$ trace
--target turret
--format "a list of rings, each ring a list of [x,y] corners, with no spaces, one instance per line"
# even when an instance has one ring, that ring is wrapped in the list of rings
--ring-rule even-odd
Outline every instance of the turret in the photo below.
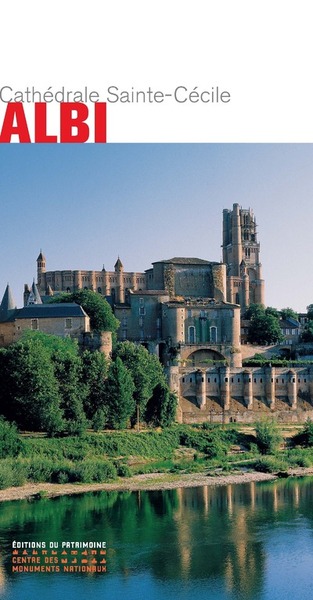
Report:
[[[46,259],[42,252],[42,250],[41,249],[38,257],[37,260],[37,283],[39,287],[40,288],[45,287],[44,284],[44,275],[43,275],[46,271]]]
[[[119,256],[114,266],[115,272],[119,272],[124,271],[124,268],[122,263],[120,259],[120,257]]]
[[[42,304],[42,301],[36,284],[34,280],[32,286],[32,287],[28,297],[27,304],[27,306],[37,304]]]
[[[28,284],[24,284],[23,302],[23,305],[26,306],[27,306],[29,297],[31,291]]]
[[[124,303],[125,301],[125,296],[124,275],[124,268],[122,263],[119,257],[118,258],[114,266],[115,271],[117,274],[117,285],[118,283],[116,290],[116,302],[119,303]]]
[[[10,286],[7,284],[6,290],[5,290],[0,307],[0,321],[4,321],[8,320],[16,308],[16,306]]]

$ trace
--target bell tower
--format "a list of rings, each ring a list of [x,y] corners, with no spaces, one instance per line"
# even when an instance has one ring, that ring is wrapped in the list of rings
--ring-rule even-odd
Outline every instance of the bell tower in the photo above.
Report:
[[[260,261],[260,245],[257,239],[257,228],[256,219],[251,209],[244,209],[235,203],[232,210],[224,209],[223,214],[223,261],[227,266],[227,301],[238,304],[243,308],[247,308],[251,303],[264,304],[264,281],[262,278],[262,269]]]

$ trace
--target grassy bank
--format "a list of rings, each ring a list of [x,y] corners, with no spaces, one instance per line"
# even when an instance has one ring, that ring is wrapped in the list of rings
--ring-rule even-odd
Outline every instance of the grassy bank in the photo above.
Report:
[[[313,448],[300,437],[298,441],[302,446],[283,448],[264,454],[260,454],[260,446],[252,428],[231,425],[223,428],[217,425],[190,426],[184,425],[176,425],[161,431],[149,430],[138,433],[133,431],[88,433],[81,437],[47,438],[34,435],[22,436],[12,429],[7,429],[7,434],[2,445],[2,457],[0,461],[0,489],[32,483],[44,482],[57,484],[78,483],[82,484],[108,482],[140,474],[159,473],[204,473],[213,475],[246,470],[253,470],[266,473],[274,473],[296,467],[313,467]]]

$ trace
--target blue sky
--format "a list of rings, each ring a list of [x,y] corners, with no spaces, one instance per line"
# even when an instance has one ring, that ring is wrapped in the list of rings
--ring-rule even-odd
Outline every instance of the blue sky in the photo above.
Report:
[[[112,269],[119,254],[126,270],[139,271],[149,268],[153,261],[178,256],[190,256],[217,261],[221,260],[222,224],[222,211],[237,202],[244,208],[252,208],[256,216],[266,290],[266,304],[280,308],[288,306],[302,312],[313,300],[312,258],[313,254],[313,144],[94,144],[70,145],[10,144],[0,146],[1,251],[0,292],[1,298],[7,282],[11,284],[17,305],[21,306],[24,283],[31,283],[36,274],[36,259],[41,248],[47,259],[47,270],[70,269]]]

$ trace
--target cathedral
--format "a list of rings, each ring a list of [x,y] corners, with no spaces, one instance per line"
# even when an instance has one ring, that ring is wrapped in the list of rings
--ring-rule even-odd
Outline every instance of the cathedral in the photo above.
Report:
[[[44,303],[53,295],[80,289],[91,289],[107,299],[120,323],[118,335],[119,340],[129,340],[143,344],[152,352],[157,354],[164,365],[170,365],[174,356],[181,361],[192,360],[195,365],[200,356],[212,361],[226,361],[232,366],[241,367],[240,320],[240,310],[248,307],[250,303],[264,303],[264,282],[261,278],[260,247],[257,237],[256,219],[251,209],[244,209],[235,203],[232,209],[223,210],[223,262],[219,263],[198,258],[176,257],[155,262],[144,272],[126,272],[119,256],[112,271],[107,271],[104,267],[100,270],[48,270],[45,256],[41,250],[37,260],[37,292]],[[34,293],[26,284],[24,294],[24,305],[31,303]]]
[[[148,291],[167,291],[170,297],[204,297],[227,301],[245,308],[252,303],[264,303],[264,282],[261,277],[260,245],[257,239],[257,230],[256,221],[252,209],[242,209],[238,204],[234,204],[231,210],[227,209],[223,210],[223,264],[216,263],[197,258],[189,258],[179,257],[155,262],[152,267],[144,272],[125,272],[122,262],[119,256],[114,266],[114,271],[107,271],[104,267],[100,270],[67,270],[47,271],[45,257],[41,250],[37,260],[37,285],[38,291],[42,299],[61,292],[71,292],[78,289],[88,289],[98,292],[108,300],[112,307],[123,304],[129,304],[130,293]],[[24,299],[25,304],[31,292],[30,288],[26,284]]]
[[[37,283],[24,287],[24,309],[16,309],[9,288],[5,292],[0,308],[0,345],[6,346],[18,339],[24,329],[35,329],[94,343],[88,317],[78,305],[49,304],[49,298],[62,292],[72,292],[78,289],[92,290],[107,299],[120,323],[118,334],[119,341],[127,340],[144,345],[151,352],[158,356],[166,371],[171,389],[177,393],[179,400],[177,419],[182,422],[218,422],[235,421],[252,422],[261,413],[268,413],[285,422],[300,421],[313,416],[313,375],[308,368],[276,369],[272,367],[247,369],[242,367],[241,314],[251,303],[264,303],[264,283],[261,272],[260,253],[256,221],[253,211],[234,204],[232,208],[223,210],[223,263],[192,257],[175,257],[154,262],[145,272],[126,272],[119,256],[112,270],[66,270],[48,271],[46,258],[41,250],[37,260]],[[100,340],[98,347],[110,354],[110,340]]]

